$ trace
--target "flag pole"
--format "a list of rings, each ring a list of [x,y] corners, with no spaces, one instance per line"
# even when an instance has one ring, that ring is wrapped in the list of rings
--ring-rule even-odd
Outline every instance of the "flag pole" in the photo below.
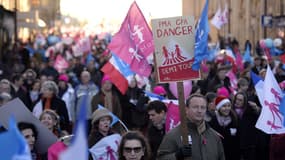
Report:
[[[119,120],[119,122],[123,127],[126,131],[127,133],[129,131],[125,124],[119,119],[118,122]]]
[[[181,82],[177,82],[178,99],[179,103],[180,119],[180,129],[182,136],[182,141],[183,145],[187,145],[189,144],[188,137],[189,134],[188,131],[187,123],[185,109],[185,99],[184,94],[183,81],[179,81]],[[190,160],[190,159],[188,156],[187,158],[183,158],[186,160]]]

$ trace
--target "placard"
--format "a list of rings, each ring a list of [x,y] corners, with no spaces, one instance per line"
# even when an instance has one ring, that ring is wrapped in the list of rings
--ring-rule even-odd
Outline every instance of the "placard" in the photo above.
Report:
[[[182,16],[177,17],[158,19],[154,19],[151,21],[153,34],[155,45],[155,59],[159,83],[163,83],[174,82],[192,79],[200,79],[200,72],[192,70],[192,64],[194,61],[194,54],[195,32],[195,25],[193,16]]]

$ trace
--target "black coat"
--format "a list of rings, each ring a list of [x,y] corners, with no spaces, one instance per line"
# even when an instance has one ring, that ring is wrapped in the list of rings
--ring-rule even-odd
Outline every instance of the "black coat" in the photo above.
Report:
[[[222,126],[219,124],[216,116],[215,115],[209,123],[212,128],[224,137],[221,138],[223,144],[226,160],[240,160],[240,154],[239,139],[239,135],[237,119],[236,121],[232,120],[227,126]],[[235,128],[236,132],[235,134],[231,134],[231,130],[234,130]]]
[[[247,160],[256,160],[254,159],[263,160],[268,160],[269,158],[269,147],[270,135],[268,135],[259,130],[255,127],[255,125],[259,116],[260,115],[250,107],[248,106],[244,112],[243,116],[239,119],[240,144],[242,157]]]
[[[65,130],[69,132],[70,134],[71,132],[69,117],[67,109],[65,102],[61,99],[55,96],[53,96],[51,100],[51,102],[50,109],[53,110],[59,115],[60,119],[60,128],[63,130]],[[44,98],[43,97],[42,102],[43,108],[45,105],[46,99]]]
[[[148,129],[147,131],[147,135],[148,139],[151,149],[152,154],[151,155],[151,160],[155,160],[156,159],[157,151],[160,145],[165,134],[165,126],[161,129],[157,129],[156,127],[151,124]]]

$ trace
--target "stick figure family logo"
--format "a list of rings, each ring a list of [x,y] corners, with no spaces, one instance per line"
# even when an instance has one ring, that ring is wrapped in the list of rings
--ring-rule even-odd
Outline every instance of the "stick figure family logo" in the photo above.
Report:
[[[117,156],[116,150],[109,145],[105,147],[106,155],[104,153],[104,155],[99,157],[98,160],[107,160],[105,159],[112,160],[116,160],[118,159]],[[119,147],[119,143],[116,139],[115,141],[116,146],[117,144],[116,149]]]
[[[131,39],[135,42],[135,38],[136,36],[139,41],[140,42],[136,43],[135,48],[131,47],[129,47],[129,53],[133,54],[132,55],[132,59],[135,58],[139,63],[142,58],[143,60],[143,57],[137,52],[139,52],[138,48],[140,44],[144,42],[144,39],[142,31],[144,28],[145,27],[141,27],[138,25],[134,25],[133,30],[135,32],[132,32],[132,31],[129,24],[128,25],[128,29],[130,33],[130,35],[129,33]]]
[[[179,45],[177,43],[175,46],[175,50],[171,52],[165,47],[167,46],[163,46],[162,49],[163,55],[165,59],[162,65],[164,66],[166,65],[170,65],[178,63],[180,63],[186,60],[187,58],[181,55],[181,50]]]
[[[275,99],[275,102],[277,102],[277,103],[271,102],[266,101],[268,100],[264,100],[265,107],[266,106],[268,106],[270,111],[271,112],[273,117],[273,121],[268,120],[267,123],[271,128],[272,129],[281,129],[282,127],[277,125],[276,120],[276,115],[280,122],[281,120],[282,122],[282,115],[280,111],[279,112],[279,108],[278,106],[280,105],[281,99],[281,95],[273,88],[271,88],[270,92],[274,95]],[[278,102],[280,103],[278,104],[277,104]]]

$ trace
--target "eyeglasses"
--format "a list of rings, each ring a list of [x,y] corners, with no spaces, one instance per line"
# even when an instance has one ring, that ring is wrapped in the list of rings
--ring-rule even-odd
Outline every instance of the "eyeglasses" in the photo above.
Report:
[[[141,152],[142,148],[143,147],[133,147],[135,148],[128,147],[124,147],[124,151],[127,153],[131,153],[133,150],[136,154],[137,153]]]

